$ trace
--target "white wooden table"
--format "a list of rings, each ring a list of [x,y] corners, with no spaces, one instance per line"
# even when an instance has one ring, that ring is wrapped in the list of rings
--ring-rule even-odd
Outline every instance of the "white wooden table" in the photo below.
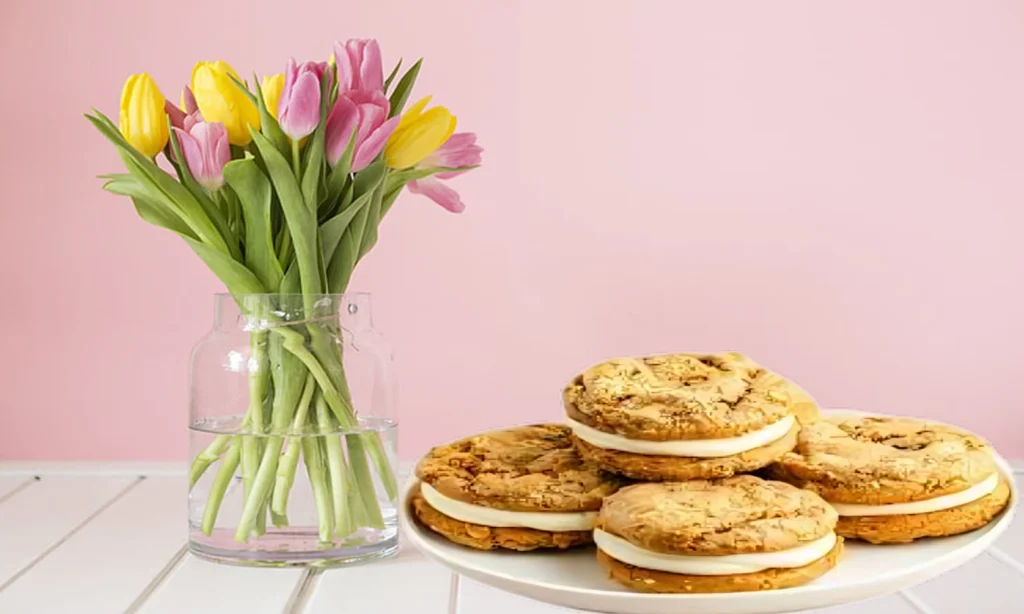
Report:
[[[186,553],[185,475],[179,467],[0,462],[0,613],[72,612],[77,613],[232,613],[469,614],[572,614],[569,610],[510,595],[454,574],[407,548],[391,560],[351,568],[323,571],[242,568],[208,563]],[[996,546],[967,565],[908,591],[856,604],[821,610],[817,614],[964,614],[1024,612],[1024,517],[1022,513]],[[1024,463],[1015,463],[1019,475],[1024,473]]]

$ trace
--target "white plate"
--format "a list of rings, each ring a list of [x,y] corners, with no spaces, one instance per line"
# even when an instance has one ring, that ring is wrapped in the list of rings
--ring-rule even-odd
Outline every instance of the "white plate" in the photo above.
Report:
[[[572,608],[620,614],[761,614],[769,614],[825,607],[871,598],[916,585],[965,563],[985,550],[1011,523],[1017,500],[1017,489],[1014,485],[1011,503],[993,522],[974,532],[952,537],[920,540],[912,544],[877,546],[849,541],[839,565],[815,581],[798,587],[772,591],[707,594],[655,594],[631,592],[609,579],[605,571],[597,564],[593,548],[581,548],[563,552],[539,552],[527,553],[479,551],[454,544],[414,522],[411,511],[400,515],[404,537],[425,555],[461,574],[494,587],[542,601]],[[1001,457],[996,460],[1012,485],[1012,469]],[[419,484],[414,478],[407,487],[407,494]]]

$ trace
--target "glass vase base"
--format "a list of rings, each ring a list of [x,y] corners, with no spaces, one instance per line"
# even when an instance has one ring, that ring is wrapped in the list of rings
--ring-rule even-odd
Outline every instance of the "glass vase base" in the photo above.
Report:
[[[324,544],[320,542],[316,527],[312,527],[307,531],[300,529],[269,529],[265,535],[252,539],[259,543],[248,547],[233,540],[233,530],[215,529],[210,537],[200,533],[189,538],[189,551],[195,556],[210,561],[225,564],[255,567],[312,567],[323,568],[347,566],[378,560],[396,555],[399,548],[396,526],[389,526],[383,531],[375,531],[377,539],[371,542],[351,538],[341,545]]]

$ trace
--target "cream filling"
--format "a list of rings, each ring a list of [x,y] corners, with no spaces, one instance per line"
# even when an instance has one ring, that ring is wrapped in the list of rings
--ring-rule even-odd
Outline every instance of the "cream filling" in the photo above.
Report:
[[[977,500],[993,492],[999,484],[999,474],[995,473],[979,483],[963,491],[926,500],[911,502],[875,505],[838,503],[828,502],[841,516],[878,516],[912,514],[919,514],[954,508]]]
[[[576,436],[582,440],[600,448],[639,454],[703,458],[712,458],[730,456],[754,449],[776,441],[788,433],[795,423],[794,416],[788,416],[759,430],[735,437],[715,439],[660,441],[655,441],[632,439],[598,430],[571,419],[566,420]]]
[[[428,484],[421,483],[421,492],[425,500],[436,510],[449,517],[465,522],[492,527],[519,527],[550,531],[588,531],[594,528],[598,511],[578,512],[531,512],[500,510],[455,500],[442,494]]]
[[[825,556],[835,546],[837,538],[834,533],[800,546],[783,551],[715,556],[711,555],[697,556],[660,553],[641,548],[619,537],[595,528],[594,539],[597,547],[613,558],[624,563],[647,569],[686,575],[714,576],[752,573],[774,568],[793,568],[805,566]]]

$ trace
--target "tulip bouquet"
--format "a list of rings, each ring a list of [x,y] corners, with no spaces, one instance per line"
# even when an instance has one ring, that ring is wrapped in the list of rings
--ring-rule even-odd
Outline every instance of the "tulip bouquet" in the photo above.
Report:
[[[118,125],[96,110],[86,118],[114,145],[128,172],[104,176],[106,191],[130,197],[141,219],[177,233],[223,282],[252,322],[248,409],[241,425],[259,437],[220,434],[191,461],[190,489],[215,462],[221,462],[203,512],[202,531],[211,533],[228,484],[240,468],[245,501],[234,539],[243,543],[265,531],[267,513],[278,527],[288,525],[287,502],[300,454],[304,456],[317,509],[320,541],[329,542],[382,522],[370,468],[393,500],[397,483],[377,432],[356,432],[358,421],[343,367],[341,344],[330,342],[338,324],[317,318],[282,324],[280,314],[241,300],[245,295],[299,295],[307,314],[316,312],[318,296],[345,293],[354,269],[378,241],[378,225],[406,186],[455,213],[464,209],[458,194],[443,182],[480,164],[481,152],[473,133],[455,133],[456,119],[444,106],[429,107],[430,97],[422,98],[402,113],[421,67],[419,60],[399,77],[401,61],[385,79],[377,41],[352,40],[335,44],[332,62],[288,62],[284,73],[246,82],[224,61],[196,63],[178,106],[166,100],[149,74],[132,75],[123,86]],[[348,428],[354,433],[312,446],[288,434],[307,432],[343,432]]]

